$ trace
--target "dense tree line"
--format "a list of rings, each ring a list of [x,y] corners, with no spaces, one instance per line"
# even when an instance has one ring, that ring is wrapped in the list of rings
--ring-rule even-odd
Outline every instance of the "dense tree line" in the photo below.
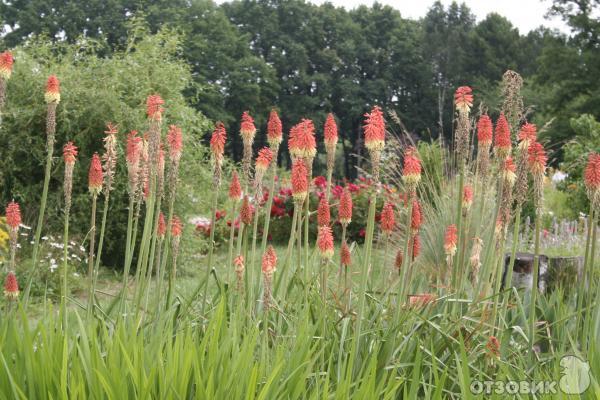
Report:
[[[375,102],[395,112],[409,130],[425,138],[451,137],[452,95],[455,86],[469,84],[484,99],[491,113],[495,114],[498,82],[506,69],[516,70],[526,78],[526,102],[535,106],[530,118],[543,122],[556,118],[545,134],[557,150],[573,134],[569,119],[578,113],[600,114],[600,56],[599,47],[600,23],[593,15],[599,0],[554,0],[550,12],[564,18],[573,30],[571,37],[541,27],[523,36],[505,17],[492,13],[478,23],[467,6],[454,3],[447,7],[438,2],[433,4],[424,18],[417,20],[404,19],[398,10],[378,4],[348,10],[327,4],[318,6],[301,0],[239,0],[218,5],[210,0],[5,0],[0,9],[5,29],[3,39],[5,48],[18,45],[33,35],[47,35],[51,40],[75,42],[83,35],[104,40],[106,54],[125,46],[132,19],[143,17],[153,32],[166,25],[180,32],[182,39],[181,55],[191,66],[195,83],[186,92],[189,102],[211,119],[223,121],[230,132],[237,132],[239,116],[248,109],[264,131],[268,113],[273,106],[279,109],[286,129],[303,117],[312,118],[319,127],[329,111],[339,119],[346,174],[352,177],[355,161],[352,157],[359,147],[361,116]],[[235,159],[241,158],[241,142],[238,135],[231,135],[228,150]]]

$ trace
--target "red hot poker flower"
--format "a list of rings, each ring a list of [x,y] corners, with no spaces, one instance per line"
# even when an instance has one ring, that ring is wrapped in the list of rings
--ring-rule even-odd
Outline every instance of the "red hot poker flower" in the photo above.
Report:
[[[46,86],[45,97],[45,101],[48,103],[53,103],[51,102],[59,103],[61,98],[60,91],[60,84],[58,79],[55,75],[51,75],[47,80]]]
[[[176,161],[180,159],[182,151],[183,143],[182,132],[181,128],[175,125],[170,125],[167,135],[167,141],[169,148],[169,155],[171,160]]]
[[[463,193],[462,206],[464,210],[469,210],[473,202],[473,190],[471,186],[469,185],[465,185],[463,189]]]
[[[452,224],[452,225],[448,226],[445,233],[444,240],[444,249],[447,256],[452,256],[456,253],[457,247],[458,238],[457,234],[458,234],[456,225]]]
[[[395,217],[393,205],[390,203],[385,203],[382,210],[381,217],[381,228],[384,233],[390,235],[393,230],[395,226]]]
[[[529,145],[537,140],[537,129],[535,124],[525,123],[521,128],[518,135],[519,145],[520,149],[525,149],[529,147]]]
[[[101,161],[99,155],[96,153],[94,153],[91,162],[88,174],[88,189],[92,195],[97,195],[101,192],[103,184],[103,173]]]
[[[365,114],[364,132],[365,136],[365,147],[370,151],[382,151],[385,145],[385,122],[381,108],[378,106],[374,106],[370,113]]]
[[[334,253],[334,246],[332,230],[329,226],[321,226],[318,230],[317,246],[322,259],[326,259],[328,260],[332,258]]]
[[[21,214],[19,204],[13,201],[11,201],[6,208],[6,221],[9,227],[13,230],[17,230],[21,223]]]
[[[465,113],[469,111],[473,104],[473,100],[472,89],[468,86],[460,86],[456,91],[454,97],[455,104],[457,111]]]
[[[165,237],[167,228],[164,215],[161,211],[159,215],[157,231],[159,238],[163,238]]]
[[[14,60],[12,55],[10,51],[5,51],[0,54],[0,77],[5,80],[10,79],[12,72]]]
[[[351,262],[351,253],[349,248],[346,242],[343,242],[341,248],[341,254],[340,256],[341,260],[341,264],[346,267],[350,266]]]
[[[324,196],[320,201],[318,206],[317,215],[318,226],[329,226],[330,222],[330,206],[328,200]]]
[[[171,222],[171,235],[174,237],[180,237],[182,233],[183,227],[181,220],[177,216],[173,216]]]
[[[161,120],[164,110],[162,106],[164,103],[164,101],[159,94],[155,94],[147,97],[146,103],[147,113],[148,118],[155,120]]]
[[[267,147],[265,147],[260,150],[259,149],[258,155],[256,161],[255,167],[257,171],[261,171],[264,173],[268,168],[273,159],[273,153],[271,149]]]
[[[4,287],[4,291],[5,297],[9,300],[14,300],[18,299],[19,293],[19,289],[17,280],[13,271],[9,271],[6,277]]]
[[[479,145],[486,148],[490,146],[492,142],[493,132],[492,122],[490,118],[487,114],[482,114],[477,123],[477,136]]]
[[[216,161],[220,161],[223,157],[226,138],[226,131],[224,126],[221,122],[217,122],[217,123],[211,137],[210,144],[211,149],[213,156]]]
[[[528,163],[531,171],[533,175],[543,175],[545,171],[547,159],[546,153],[542,145],[538,142],[534,142],[529,145],[528,151]]]
[[[74,142],[70,141],[63,147],[63,155],[64,161],[66,164],[70,164],[75,163],[77,154],[78,154],[77,147],[72,143]]]
[[[277,111],[273,109],[270,113],[269,119],[267,125],[267,138],[269,145],[273,148],[278,147],[282,141],[282,123],[278,115]]]
[[[137,131],[133,130],[127,135],[126,152],[126,160],[128,164],[132,165],[136,165],[139,163],[142,149],[142,138],[137,136]]]
[[[414,234],[415,234],[419,231],[420,227],[422,224],[422,217],[421,208],[419,202],[415,200],[413,203],[411,214],[411,229],[413,233]]]
[[[248,111],[244,111],[242,115],[241,120],[240,133],[245,143],[251,143],[254,139],[256,133],[256,129],[253,118],[249,115]]]
[[[511,141],[509,125],[507,120],[503,113],[501,113],[496,123],[495,134],[495,146],[494,150],[497,157],[503,160],[510,154],[512,144]]]
[[[405,151],[404,160],[402,174],[402,179],[406,185],[414,187],[420,182],[421,178],[421,163],[420,159],[416,155],[416,150],[414,147],[410,147]]]
[[[292,194],[294,201],[298,203],[302,203],[305,199],[307,195],[308,191],[307,169],[305,164],[302,159],[298,159],[293,163],[292,168],[291,176],[292,188]]]
[[[324,127],[324,137],[325,147],[327,152],[331,152],[335,150],[338,140],[338,128],[336,122],[332,113],[329,113],[325,122]]]
[[[262,270],[263,274],[268,275],[272,275],[276,270],[277,259],[277,255],[273,247],[274,246],[269,245],[266,250],[262,258]]]
[[[288,140],[288,148],[293,158],[302,158],[311,159],[315,157],[316,153],[316,147],[315,130],[313,122],[308,119],[302,119],[302,121],[291,128]]]
[[[511,156],[508,156],[505,160],[503,164],[502,173],[503,178],[507,185],[511,187],[513,186],[516,180],[516,167]]]
[[[229,189],[229,199],[237,202],[238,201],[242,198],[242,191],[241,186],[237,172],[238,171],[234,171],[232,175],[232,178]]]
[[[248,226],[252,223],[253,215],[253,211],[251,206],[249,202],[248,196],[244,196],[240,212],[240,216],[241,220],[244,224]]]
[[[585,169],[584,174],[584,182],[587,189],[592,192],[598,192],[600,189],[600,154],[591,153],[588,158],[588,162]]]
[[[412,245],[412,259],[414,260],[420,253],[421,247],[420,236],[417,234],[413,236]]]
[[[351,222],[352,216],[353,206],[351,194],[348,188],[344,188],[340,199],[340,203],[338,211],[338,219],[341,224],[347,226]]]

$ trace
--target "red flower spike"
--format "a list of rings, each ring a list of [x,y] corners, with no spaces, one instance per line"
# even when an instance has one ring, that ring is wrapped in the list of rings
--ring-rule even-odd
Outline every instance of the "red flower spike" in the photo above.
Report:
[[[315,130],[313,122],[308,119],[302,119],[302,121],[291,128],[288,140],[288,149],[293,158],[300,158],[311,159],[315,157],[316,153],[316,147]]]
[[[89,170],[88,175],[88,188],[91,194],[97,195],[101,192],[103,185],[103,173],[101,161],[99,155],[95,152],[91,161]]]
[[[465,185],[463,189],[463,191],[462,206],[464,210],[469,210],[473,202],[473,190],[471,186],[469,185]]]
[[[17,280],[13,271],[9,271],[6,277],[4,287],[4,291],[5,297],[9,300],[14,300],[18,299],[19,293],[19,288]]]
[[[402,174],[402,179],[405,184],[411,186],[416,186],[420,182],[421,178],[421,172],[422,168],[420,159],[416,156],[417,152],[415,148],[411,146],[405,151]]]
[[[490,118],[487,114],[482,114],[477,123],[477,135],[479,146],[486,147],[490,146],[492,142],[493,135],[493,131],[492,122]]]
[[[382,151],[385,145],[385,122],[381,108],[378,106],[374,106],[371,111],[371,112],[364,115],[366,119],[364,124],[365,146],[369,151]]]
[[[13,230],[18,229],[21,223],[21,216],[20,207],[18,203],[11,201],[6,208],[6,221],[8,226]]]
[[[468,86],[462,86],[456,89],[454,97],[455,106],[458,111],[465,113],[469,111],[473,104],[473,100],[472,89]]]
[[[521,128],[518,135],[519,147],[523,149],[528,148],[530,144],[537,141],[537,129],[535,124],[525,123]]]
[[[241,118],[240,133],[244,140],[245,141],[252,142],[256,133],[256,129],[253,118],[249,115],[248,111],[244,111]]]
[[[352,197],[350,192],[348,188],[344,188],[340,199],[340,203],[338,211],[338,218],[339,222],[343,225],[347,225],[351,222],[353,210],[353,206]]]
[[[12,72],[14,60],[12,53],[8,51],[3,51],[5,52],[0,53],[0,77],[5,80],[11,79]]]
[[[510,131],[507,119],[503,113],[501,113],[496,123],[495,133],[495,137],[494,150],[497,157],[503,160],[509,155],[511,150],[512,144],[511,142]]]
[[[332,113],[329,113],[325,122],[324,127],[324,137],[325,147],[328,152],[334,151],[338,141],[338,128]]]
[[[244,196],[240,212],[240,216],[241,220],[244,224],[248,226],[248,225],[252,224],[253,215],[253,211],[251,206],[250,205],[249,201],[248,196]]]
[[[269,119],[267,125],[267,140],[270,146],[274,148],[279,146],[282,141],[282,123],[279,117],[277,112],[273,109],[270,113]]]
[[[343,241],[341,248],[341,253],[340,257],[341,259],[341,265],[347,267],[351,265],[351,254],[350,249],[345,241],[344,243]]]
[[[320,201],[318,206],[317,215],[318,226],[329,226],[330,222],[330,206],[326,198],[324,196]]]
[[[182,233],[183,229],[183,226],[181,221],[178,216],[174,216],[172,217],[171,226],[171,235],[174,237],[180,237]]]
[[[133,165],[137,165],[140,159],[142,148],[142,138],[137,136],[137,131],[133,130],[127,135],[126,152],[126,160],[128,164]]]
[[[78,154],[77,147],[72,143],[74,142],[70,141],[63,147],[63,155],[64,161],[66,164],[70,164],[75,163],[77,154]]]
[[[259,150],[255,165],[256,170],[259,171],[265,172],[268,168],[273,159],[273,153],[271,149],[267,147],[265,147],[260,150]]]
[[[450,256],[454,256],[457,250],[458,234],[456,225],[452,224],[452,225],[448,226],[445,233],[444,240],[444,248],[446,255]]]
[[[236,171],[233,171],[232,178],[229,189],[229,199],[237,202],[238,201],[242,198],[242,190],[238,175]]]
[[[210,145],[211,151],[215,160],[221,160],[223,157],[226,138],[226,131],[224,126],[221,122],[217,122],[217,123],[211,137],[210,141]]]
[[[263,274],[268,275],[274,274],[272,273],[276,271],[277,255],[273,247],[274,246],[269,245],[266,250],[262,258],[262,270]]]
[[[334,252],[334,244],[332,231],[330,227],[326,226],[321,226],[318,230],[317,246],[322,259],[332,259]]]
[[[538,142],[534,142],[529,145],[528,151],[528,164],[532,174],[537,175],[543,175],[545,171],[547,160],[547,156],[545,151],[542,145]]]
[[[395,226],[395,217],[393,205],[390,203],[385,203],[381,215],[381,228],[384,233],[390,235],[393,230]]]
[[[303,202],[306,197],[308,192],[307,169],[305,163],[300,159],[293,163],[292,168],[291,176],[292,190],[292,194],[294,201],[299,203]]]
[[[595,153],[591,153],[588,158],[588,162],[584,171],[584,182],[587,189],[593,192],[597,192],[600,188],[600,155]]]
[[[164,110],[162,106],[164,102],[160,95],[156,94],[155,95],[151,95],[147,97],[146,103],[147,115],[149,119],[156,120],[161,120]]]
[[[508,156],[505,160],[503,164],[502,173],[503,178],[508,185],[512,187],[514,184],[516,180],[516,167],[511,156]]]
[[[61,98],[60,91],[60,84],[58,78],[54,75],[52,75],[47,79],[45,95],[45,101],[48,103],[53,103],[51,102],[59,103]]]
[[[182,129],[175,125],[170,125],[167,135],[167,141],[169,148],[169,155],[171,160],[179,160],[181,156],[183,146]]]
[[[411,231],[415,234],[418,232],[423,221],[421,209],[419,202],[415,200],[412,207],[411,214]]]
[[[157,229],[157,233],[160,238],[164,238],[165,237],[167,228],[164,215],[161,211],[159,214],[159,216]]]
[[[412,259],[414,260],[420,254],[421,246],[420,236],[417,234],[413,236],[412,245]]]

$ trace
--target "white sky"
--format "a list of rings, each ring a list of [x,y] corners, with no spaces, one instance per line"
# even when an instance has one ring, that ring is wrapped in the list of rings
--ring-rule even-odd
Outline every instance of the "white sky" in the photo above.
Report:
[[[464,2],[476,16],[478,21],[485,18],[488,13],[495,12],[505,17],[524,34],[542,25],[552,28],[556,28],[566,33],[570,32],[568,28],[559,18],[547,19],[544,17],[551,4],[551,0],[459,0],[458,3]],[[389,5],[399,10],[404,18],[417,19],[424,16],[429,8],[436,0],[379,0],[379,3]],[[326,0],[332,3],[337,6],[343,6],[350,9],[362,4],[370,5],[375,1],[371,0]],[[313,3],[321,4],[327,1],[325,0],[307,0]],[[442,0],[442,3],[446,6],[452,3],[452,0]]]

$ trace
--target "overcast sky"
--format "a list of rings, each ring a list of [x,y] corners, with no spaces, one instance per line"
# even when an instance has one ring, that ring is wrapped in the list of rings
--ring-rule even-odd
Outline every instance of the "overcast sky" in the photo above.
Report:
[[[518,28],[521,33],[526,33],[542,25],[552,28],[557,28],[564,32],[568,32],[568,28],[560,19],[556,18],[550,20],[543,18],[551,4],[551,0],[464,0],[460,2],[466,3],[479,20],[483,19],[489,12],[495,12],[507,18]],[[434,0],[379,0],[380,3],[392,6],[400,11],[403,17],[417,19],[424,16]],[[328,0],[337,6],[343,6],[347,8],[353,8],[361,4],[371,5],[374,0]],[[326,0],[308,0],[314,3],[322,5]],[[444,5],[450,4],[453,0],[441,0]]]

